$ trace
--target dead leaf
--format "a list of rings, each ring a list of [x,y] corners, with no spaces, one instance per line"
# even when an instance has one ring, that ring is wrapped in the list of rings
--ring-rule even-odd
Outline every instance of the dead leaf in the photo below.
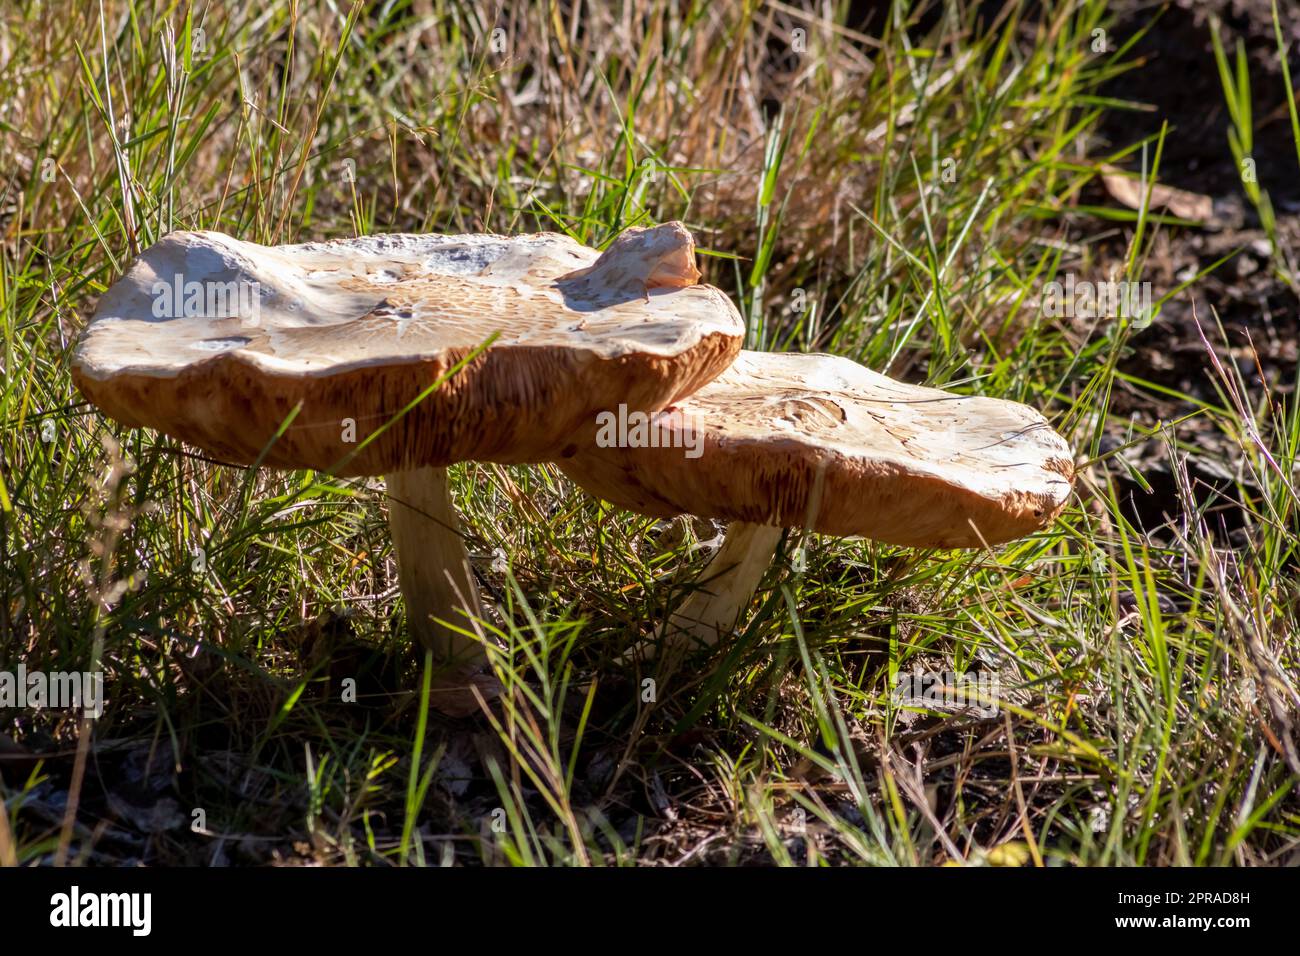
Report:
[[[1138,210],[1143,207],[1144,187],[1150,192],[1149,210],[1164,209],[1178,218],[1207,223],[1215,217],[1213,199],[1209,196],[1156,183],[1144,183],[1137,177],[1111,165],[1103,165],[1101,179],[1112,198],[1130,209]]]
[[[1026,865],[1031,859],[1031,851],[1026,843],[1018,841],[1011,841],[993,848],[987,852],[985,858],[988,865],[1004,867],[1017,867]]]

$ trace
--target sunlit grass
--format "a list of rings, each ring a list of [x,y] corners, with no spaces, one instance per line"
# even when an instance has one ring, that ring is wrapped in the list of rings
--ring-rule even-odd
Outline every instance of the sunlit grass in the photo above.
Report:
[[[0,711],[0,733],[44,763],[2,778],[10,834],[0,828],[0,859],[98,862],[268,862],[308,858],[341,864],[933,863],[1254,864],[1294,861],[1300,829],[1295,746],[1298,594],[1295,396],[1252,394],[1233,363],[1214,370],[1217,400],[1186,398],[1233,447],[1249,548],[1226,545],[1186,479],[1161,534],[1132,525],[1118,485],[1143,478],[1103,436],[1167,442],[1174,462],[1205,453],[1168,428],[1110,416],[1114,389],[1159,390],[1118,370],[1133,331],[1125,322],[1049,319],[1037,306],[1045,282],[1097,267],[1089,239],[1106,225],[1130,237],[1123,265],[1135,279],[1164,220],[1080,204],[1100,166],[1147,150],[1156,171],[1161,140],[1090,153],[1088,134],[1106,109],[1099,84],[1129,69],[1130,35],[1094,53],[1094,31],[1112,26],[1102,3],[1011,4],[982,25],[959,3],[929,16],[899,8],[870,34],[779,6],[642,2],[638,18],[428,2],[212,5],[202,20],[155,0],[72,5],[59,16],[21,0],[0,14],[7,60],[0,77],[0,285],[0,668],[82,669],[101,659],[110,696],[105,716],[88,726],[65,714]],[[407,644],[379,481],[225,467],[166,437],[111,424],[80,399],[66,372],[71,347],[98,297],[140,250],[173,228],[215,229],[265,244],[388,231],[561,231],[600,247],[631,225],[681,218],[697,232],[707,276],[739,303],[752,348],[834,351],[894,376],[1041,406],[1081,455],[1077,496],[1052,529],[992,552],[919,552],[810,534],[802,567],[787,540],[732,645],[667,677],[614,661],[680,600],[714,533],[704,522],[655,523],[586,498],[550,467],[453,467],[456,505],[505,649],[495,662],[508,687],[491,718],[459,723],[425,715],[425,663]],[[110,839],[113,746],[146,744],[186,822],[127,842]],[[996,671],[1005,695],[998,718],[914,713],[893,702],[890,677],[911,668]],[[42,810],[71,785],[78,748],[87,776],[75,825]],[[1200,314],[1211,346],[1220,342],[1209,310]]]

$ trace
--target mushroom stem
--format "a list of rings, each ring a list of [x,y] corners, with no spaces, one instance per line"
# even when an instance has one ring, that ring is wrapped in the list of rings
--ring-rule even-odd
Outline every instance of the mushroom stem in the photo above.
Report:
[[[734,520],[727,528],[723,545],[711,560],[696,582],[698,587],[670,617],[666,630],[666,636],[683,635],[710,646],[733,630],[741,613],[748,604],[764,573],[771,564],[783,532],[783,528]]]
[[[443,467],[422,467],[386,475],[389,504],[389,523],[398,566],[399,584],[405,600],[409,630],[422,646],[433,652],[435,661],[455,673],[466,674],[482,667],[486,658],[481,644],[450,625],[482,635],[479,593],[449,494],[447,469]]]

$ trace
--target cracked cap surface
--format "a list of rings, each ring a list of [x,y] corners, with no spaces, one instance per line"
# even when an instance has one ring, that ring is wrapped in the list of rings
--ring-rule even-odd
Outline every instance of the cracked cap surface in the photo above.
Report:
[[[560,468],[586,491],[629,510],[660,518],[686,513],[729,520],[794,527],[843,536],[863,536],[902,546],[951,548],[998,544],[1046,527],[1063,508],[1073,483],[1073,459],[1069,446],[1034,408],[995,398],[960,396],[937,389],[900,383],[845,358],[816,354],[781,354],[744,351],[720,377],[680,403],[658,413],[642,433],[645,442],[656,440],[658,447],[602,447],[595,432],[588,430],[568,446]]]
[[[550,460],[573,431],[603,408],[657,409],[693,391],[722,371],[740,349],[744,325],[727,295],[698,282],[692,237],[679,222],[626,231],[602,254],[561,235],[392,235],[268,248],[211,232],[173,232],[154,245],[105,293],[73,356],[72,377],[84,395],[121,424],[155,428],[234,463],[251,464],[274,439],[264,464],[332,470],[341,475],[379,474],[405,468],[477,460],[511,463]],[[498,336],[486,350],[367,445],[365,440],[493,334]],[[278,439],[275,433],[300,404],[299,412]]]

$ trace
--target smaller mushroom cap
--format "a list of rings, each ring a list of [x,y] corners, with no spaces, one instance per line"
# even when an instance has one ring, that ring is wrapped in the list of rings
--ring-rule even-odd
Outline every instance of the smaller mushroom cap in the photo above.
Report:
[[[76,350],[71,369],[79,390],[111,417],[128,426],[156,428],[231,462],[252,463],[267,446],[266,465],[336,469],[340,475],[373,474],[473,460],[513,463],[549,460],[595,410],[622,402],[633,408],[656,409],[694,390],[724,369],[740,349],[744,326],[732,302],[716,288],[697,284],[693,239],[681,223],[625,231],[603,254],[561,235],[391,235],[269,248],[211,232],[173,232],[148,249],[104,295]],[[364,442],[494,334],[491,345],[370,443]],[[297,407],[299,413],[277,439],[277,431]]]
[[[779,354],[744,351],[727,371],[687,399],[640,422],[586,430],[560,462],[563,472],[588,492],[629,510],[662,518],[684,513],[759,524],[800,527],[841,536],[865,536],[904,547],[975,547],[1014,539],[1045,527],[1063,508],[1073,481],[1071,449],[1038,412],[1022,404],[993,398],[960,396],[937,389],[900,383],[845,358],[819,354]]]

